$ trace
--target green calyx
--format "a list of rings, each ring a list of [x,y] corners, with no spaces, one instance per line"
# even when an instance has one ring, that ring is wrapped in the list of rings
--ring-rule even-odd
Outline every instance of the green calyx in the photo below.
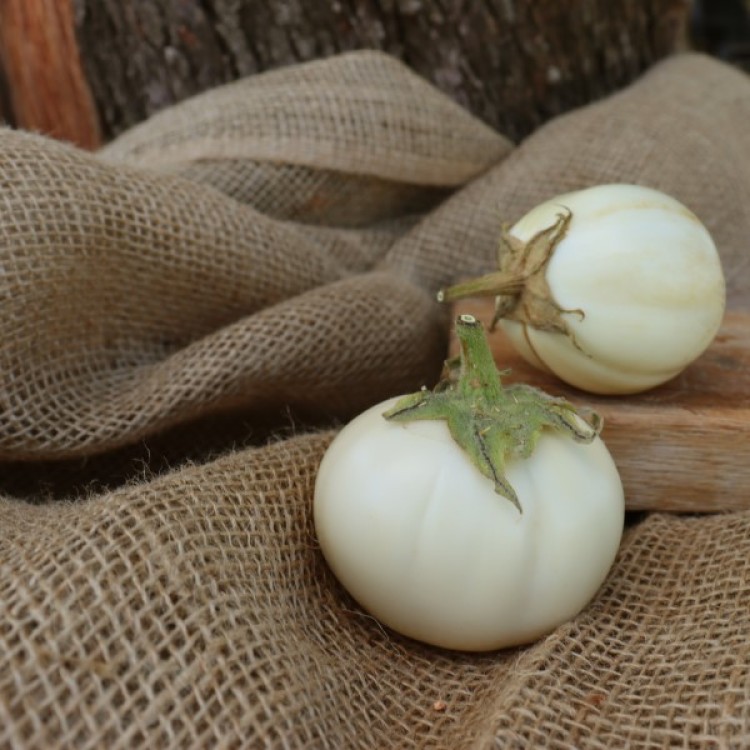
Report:
[[[495,313],[490,327],[492,331],[500,319],[506,319],[529,325],[537,329],[566,335],[578,346],[563,314],[572,312],[584,318],[583,310],[564,310],[554,299],[546,277],[547,268],[557,246],[567,233],[572,217],[572,211],[563,207],[565,211],[558,215],[555,223],[538,232],[526,243],[512,235],[507,225],[502,226],[498,251],[498,271],[452,286],[438,292],[438,301],[447,302],[468,297],[495,296]]]
[[[567,432],[576,442],[591,443],[600,432],[602,424],[601,418],[593,412],[589,422],[579,419],[575,408],[566,399],[553,397],[538,389],[524,384],[502,385],[501,374],[495,365],[482,324],[471,315],[460,315],[456,322],[456,332],[460,345],[460,357],[446,362],[443,377],[433,391],[425,390],[403,397],[383,415],[393,422],[408,422],[414,420],[445,420],[452,436],[482,474],[493,481],[496,492],[509,500],[522,512],[519,500],[504,472],[508,459],[527,458],[532,454],[543,429],[550,428]]]

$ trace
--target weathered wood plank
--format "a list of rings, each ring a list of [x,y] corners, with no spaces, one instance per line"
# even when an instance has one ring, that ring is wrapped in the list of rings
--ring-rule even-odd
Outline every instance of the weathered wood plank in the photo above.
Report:
[[[566,385],[554,376],[537,371],[517,354],[500,329],[488,336],[498,367],[513,369],[506,382],[528,382],[556,395],[564,395],[575,403],[589,405],[604,417],[605,425],[602,435],[618,466],[626,492],[626,503],[629,510],[660,510],[696,512],[750,508],[750,313],[736,310],[727,312],[720,332],[708,350],[676,378],[660,387],[637,395],[604,397],[592,395]],[[454,308],[456,314],[471,313],[488,325],[492,317],[493,300],[462,300]],[[456,352],[454,340],[451,351]]]
[[[11,111],[7,118],[19,127],[41,132],[92,150],[100,145],[101,137],[96,106],[83,71],[75,31],[74,9],[71,0],[1,0],[0,5],[0,53],[4,70],[3,78]]]

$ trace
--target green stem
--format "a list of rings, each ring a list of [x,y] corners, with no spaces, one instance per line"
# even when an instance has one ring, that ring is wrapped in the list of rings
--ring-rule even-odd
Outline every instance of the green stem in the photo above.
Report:
[[[503,295],[516,296],[523,291],[526,278],[524,274],[509,274],[502,271],[496,271],[449,287],[438,292],[437,296],[438,302],[449,302],[468,297],[482,297]]]
[[[456,334],[460,344],[460,359],[457,371],[448,365],[446,378],[431,391],[425,389],[402,398],[383,415],[386,419],[396,422],[407,422],[415,420],[444,420],[454,440],[463,449],[480,472],[493,481],[496,492],[509,500],[521,511],[521,504],[504,471],[507,459],[525,459],[531,455],[543,429],[565,430],[576,442],[591,443],[601,428],[601,421],[596,414],[590,424],[579,419],[573,406],[564,399],[554,398],[540,390],[524,384],[503,386],[481,323],[471,315],[460,315],[456,321]]]
[[[478,391],[486,398],[490,400],[498,400],[503,389],[499,373],[481,323],[472,315],[465,314],[458,316],[455,326],[455,332],[459,341],[461,366],[459,371],[458,388],[464,396],[469,396]]]

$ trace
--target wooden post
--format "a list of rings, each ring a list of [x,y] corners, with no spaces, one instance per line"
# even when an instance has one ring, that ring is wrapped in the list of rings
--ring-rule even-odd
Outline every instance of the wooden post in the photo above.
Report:
[[[1,0],[0,5],[0,56],[2,60],[7,91],[7,103],[12,111],[4,116],[19,127],[42,132],[87,148],[96,148],[101,142],[99,120],[95,104],[81,66],[75,31],[72,0]]]

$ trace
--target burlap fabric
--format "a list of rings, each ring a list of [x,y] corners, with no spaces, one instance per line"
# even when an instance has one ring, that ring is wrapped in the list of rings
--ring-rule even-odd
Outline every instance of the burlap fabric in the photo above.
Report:
[[[700,56],[665,61],[626,91],[550,123],[516,148],[382,54],[360,53],[260,76],[207,94],[161,114],[93,156],[30,134],[0,132],[0,275],[2,312],[0,454],[0,746],[17,748],[244,747],[597,747],[742,747],[750,743],[750,511],[692,517],[655,513],[632,519],[616,563],[599,597],[578,617],[532,647],[468,656],[424,647],[383,629],[341,590],[321,559],[310,519],[316,468],[338,421],[386,395],[434,381],[444,353],[449,322],[432,297],[438,284],[491,266],[498,222],[561,190],[612,180],[639,181],[669,191],[692,207],[713,231],[726,267],[732,305],[744,304],[750,283],[745,244],[750,233],[750,82],[739,73]]]

